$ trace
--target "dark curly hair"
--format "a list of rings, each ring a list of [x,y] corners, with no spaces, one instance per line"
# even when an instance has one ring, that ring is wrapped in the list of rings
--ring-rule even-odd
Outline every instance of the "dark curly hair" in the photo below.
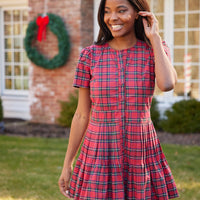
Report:
[[[110,31],[104,21],[105,7],[106,0],[101,0],[98,12],[98,21],[100,28],[97,40],[95,43],[95,44],[100,45],[104,44],[109,41],[113,39],[113,37]],[[150,46],[150,42],[149,40],[146,36],[144,30],[143,22],[142,21],[142,17],[139,15],[137,20],[135,20],[134,28],[136,35],[137,38],[148,43]],[[148,3],[147,0],[127,0],[133,7],[136,12],[143,11],[149,11],[150,13],[150,8]]]

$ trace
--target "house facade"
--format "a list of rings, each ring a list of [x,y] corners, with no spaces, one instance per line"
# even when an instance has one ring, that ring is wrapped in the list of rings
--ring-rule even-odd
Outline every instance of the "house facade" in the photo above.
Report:
[[[82,48],[91,44],[96,40],[98,33],[97,13],[100,0],[8,0],[0,0],[0,95],[3,101],[4,111],[4,116],[6,117],[27,119],[35,122],[50,123],[55,123],[60,111],[60,105],[59,101],[66,100],[70,93],[75,90],[72,86],[74,74],[79,55]],[[156,87],[154,96],[158,99],[161,112],[170,107],[174,102],[191,97],[193,98],[200,99],[200,0],[149,0],[151,9],[155,14],[159,21],[160,33],[169,46],[171,51],[171,59],[178,74],[178,82],[174,90],[169,92],[162,92]],[[71,50],[69,59],[65,65],[55,70],[48,70],[35,65],[29,61],[24,50],[23,39],[25,36],[28,23],[40,14],[44,13],[45,11],[59,15],[65,23],[70,36],[71,46]],[[36,42],[38,50],[48,58],[52,58],[58,53],[57,38],[48,28],[46,40],[41,42]]]

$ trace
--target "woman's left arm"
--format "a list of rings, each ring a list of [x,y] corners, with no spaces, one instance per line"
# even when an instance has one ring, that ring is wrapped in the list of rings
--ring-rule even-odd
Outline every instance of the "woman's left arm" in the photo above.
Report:
[[[177,81],[177,74],[169,59],[164,50],[160,35],[159,36],[159,31],[158,22],[156,18],[152,13],[144,11],[142,11],[138,13],[138,14],[144,17],[147,17],[148,21],[144,18],[143,19],[144,28],[146,36],[147,36],[151,43],[153,49],[155,60],[155,74],[158,87],[163,91],[168,91],[174,88],[175,85]]]

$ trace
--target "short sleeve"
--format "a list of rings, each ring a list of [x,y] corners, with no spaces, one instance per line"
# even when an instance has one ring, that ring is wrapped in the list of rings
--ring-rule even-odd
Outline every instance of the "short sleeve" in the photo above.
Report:
[[[77,65],[74,79],[73,86],[78,88],[82,87],[83,88],[89,88],[90,86],[90,81],[91,77],[90,73],[91,55],[90,50],[87,48],[86,48],[82,50],[80,55],[78,65]]]

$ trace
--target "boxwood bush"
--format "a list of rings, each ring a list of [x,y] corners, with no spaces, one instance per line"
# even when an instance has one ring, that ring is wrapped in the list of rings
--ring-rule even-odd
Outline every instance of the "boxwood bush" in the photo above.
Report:
[[[171,109],[166,110],[165,114],[166,118],[166,120],[163,120],[161,124],[164,131],[166,131],[172,133],[200,133],[200,102],[194,99],[189,99],[191,100],[184,100],[174,103]]]
[[[60,101],[61,109],[60,115],[57,120],[59,124],[60,125],[66,127],[70,127],[71,125],[72,119],[76,110],[78,101],[78,92],[74,92],[76,93],[70,94],[69,99],[68,101]]]
[[[3,121],[3,109],[1,97],[0,99],[0,122]]]

